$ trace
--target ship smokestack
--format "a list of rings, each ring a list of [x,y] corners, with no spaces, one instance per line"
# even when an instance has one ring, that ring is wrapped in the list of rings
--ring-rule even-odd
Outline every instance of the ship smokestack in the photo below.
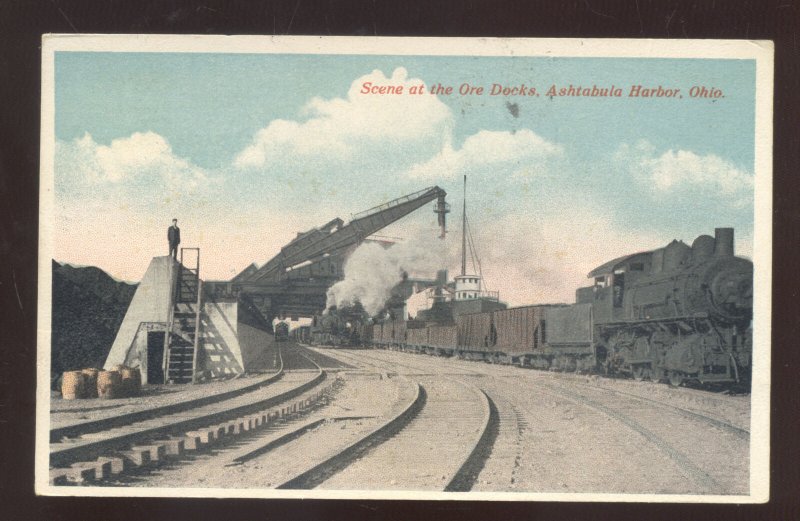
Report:
[[[734,256],[734,228],[715,228],[715,245],[714,256]]]

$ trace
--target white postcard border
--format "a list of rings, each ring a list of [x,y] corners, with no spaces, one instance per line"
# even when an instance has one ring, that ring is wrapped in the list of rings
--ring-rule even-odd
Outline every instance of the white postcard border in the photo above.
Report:
[[[43,35],[42,56],[42,90],[38,305],[35,487],[36,494],[58,496],[276,498],[520,501],[735,503],[763,503],[769,500],[772,235],[772,143],[774,46],[771,41],[717,40],[457,38],[285,36],[128,35],[64,35]],[[60,487],[49,485],[49,413],[50,407],[49,370],[51,361],[52,279],[51,264],[53,245],[55,120],[55,78],[54,59],[56,51],[152,52],[287,54],[360,54],[368,55],[507,56],[746,59],[756,60],[755,174],[754,273],[754,346],[770,346],[754,353],[751,397],[750,494],[732,496],[569,493],[548,493],[377,491],[307,491],[244,489],[193,488]]]

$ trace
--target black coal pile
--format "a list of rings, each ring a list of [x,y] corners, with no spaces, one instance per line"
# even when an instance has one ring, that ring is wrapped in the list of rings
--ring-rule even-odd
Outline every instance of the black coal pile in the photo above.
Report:
[[[51,382],[57,387],[59,377],[64,371],[75,370],[90,367],[102,367],[136,289],[136,285],[116,281],[98,267],[74,267],[53,261],[52,308]]]

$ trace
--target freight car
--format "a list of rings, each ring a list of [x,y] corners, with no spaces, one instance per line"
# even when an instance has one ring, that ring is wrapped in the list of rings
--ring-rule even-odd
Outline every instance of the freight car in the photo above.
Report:
[[[423,328],[407,328],[405,322],[396,320],[368,327],[372,345],[544,369],[630,375],[637,379],[667,380],[675,386],[692,379],[700,382],[749,383],[752,349],[751,335],[753,266],[751,261],[733,255],[733,228],[717,228],[714,237],[702,234],[689,246],[677,240],[657,250],[624,256],[605,263],[588,274],[594,284],[576,291],[576,303],[571,305],[536,305],[458,316],[453,326],[430,326]]]
[[[301,344],[309,344],[311,340],[311,330],[310,326],[301,326],[292,330],[291,335],[294,341]]]

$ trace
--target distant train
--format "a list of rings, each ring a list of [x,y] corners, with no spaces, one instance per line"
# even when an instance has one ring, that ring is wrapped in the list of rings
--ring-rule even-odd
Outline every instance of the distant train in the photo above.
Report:
[[[289,324],[283,321],[281,321],[274,325],[274,337],[276,342],[286,342],[289,338]]]
[[[629,375],[637,379],[666,380],[676,386],[686,381],[737,383],[749,384],[751,370],[753,262],[733,255],[734,230],[730,228],[716,228],[715,237],[701,235],[689,246],[677,240],[660,249],[624,256],[605,263],[589,273],[593,285],[576,290],[576,303],[571,305],[536,305],[457,316],[453,325],[430,325],[418,327],[401,319],[357,327],[359,340],[366,345],[537,368]]]
[[[324,314],[313,317],[312,324],[307,327],[307,331],[298,332],[298,335],[302,334],[306,339],[307,343],[336,347],[358,347],[362,345],[361,336],[363,324],[368,318],[361,308],[357,309],[348,308],[340,309],[334,306]]]

